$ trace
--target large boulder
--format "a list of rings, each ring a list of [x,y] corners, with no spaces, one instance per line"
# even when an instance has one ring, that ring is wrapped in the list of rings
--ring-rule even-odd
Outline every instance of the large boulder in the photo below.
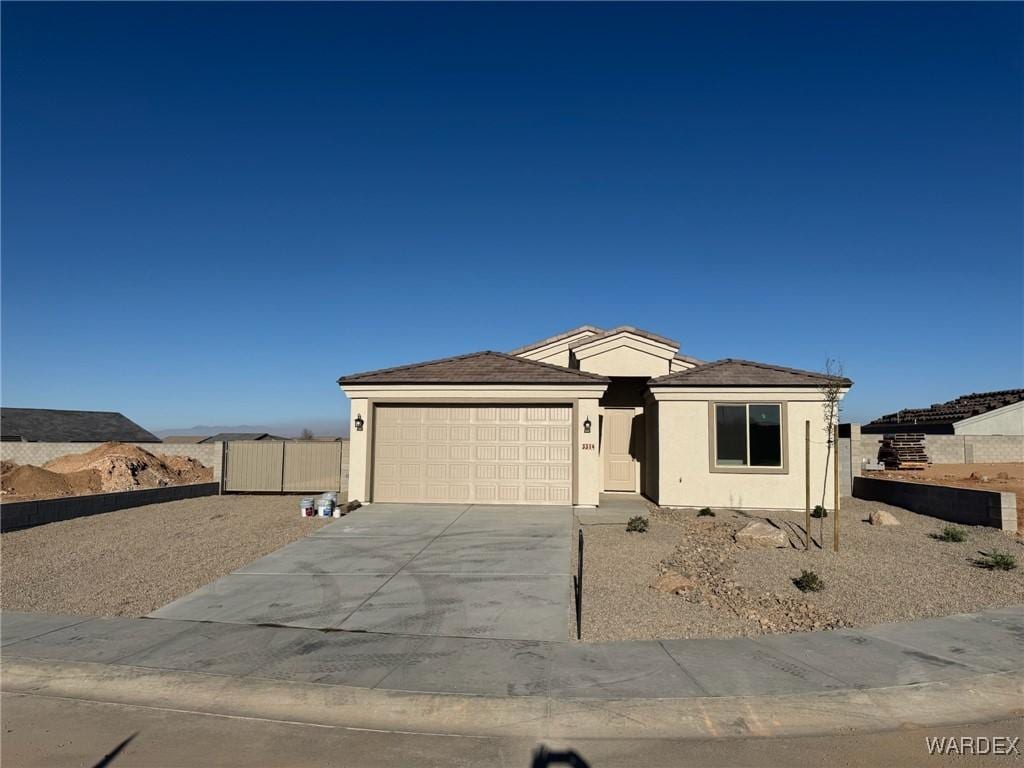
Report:
[[[897,526],[901,524],[897,518],[889,512],[884,510],[877,510],[870,513],[869,517],[869,521],[872,525],[887,526]]]
[[[765,521],[753,521],[735,534],[735,540],[738,544],[747,548],[780,548],[788,546],[788,537],[784,531]]]

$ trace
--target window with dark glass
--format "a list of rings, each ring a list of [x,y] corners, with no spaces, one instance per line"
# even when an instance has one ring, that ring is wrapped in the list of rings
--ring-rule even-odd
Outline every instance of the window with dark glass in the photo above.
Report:
[[[747,404],[719,404],[715,406],[715,438],[716,466],[782,467],[782,433],[780,404],[751,403]]]

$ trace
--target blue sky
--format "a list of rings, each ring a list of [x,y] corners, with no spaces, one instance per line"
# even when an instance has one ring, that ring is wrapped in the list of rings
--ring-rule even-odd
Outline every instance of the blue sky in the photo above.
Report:
[[[2,4],[3,145],[2,396],[4,405],[119,410],[151,429],[208,424],[339,424],[348,407],[334,380],[344,373],[485,349],[505,350],[580,324],[631,324],[679,339],[684,353],[707,359],[738,357],[814,369],[836,356],[856,383],[843,418],[863,421],[900,407],[925,405],[971,391],[1024,386],[1022,322],[1022,20],[1020,4],[556,5]]]

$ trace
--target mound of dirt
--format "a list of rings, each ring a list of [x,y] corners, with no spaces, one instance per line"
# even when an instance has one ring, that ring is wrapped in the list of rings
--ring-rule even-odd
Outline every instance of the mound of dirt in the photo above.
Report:
[[[50,496],[66,496],[71,494],[70,487],[64,475],[31,465],[20,466],[9,462],[4,462],[2,477],[0,485],[4,494],[23,496],[45,495]]]
[[[76,472],[93,471],[98,473],[102,490],[108,492],[160,487],[168,485],[195,482],[191,478],[199,474],[199,468],[206,469],[199,463],[184,457],[173,457],[173,464],[167,461],[168,457],[161,457],[135,445],[110,442],[103,444],[85,453],[63,456],[46,463],[44,467],[50,471],[65,474]],[[208,474],[212,480],[212,470]]]
[[[48,462],[42,467],[28,465],[20,466],[6,459],[0,466],[0,487],[4,496],[11,500],[15,498],[35,499],[160,487],[213,481],[213,471],[195,459],[181,456],[157,455],[134,445],[110,442],[84,453],[61,456]]]
[[[187,484],[213,482],[213,468],[207,467],[197,460],[191,457],[161,454],[155,454],[171,469],[178,474],[178,484]]]

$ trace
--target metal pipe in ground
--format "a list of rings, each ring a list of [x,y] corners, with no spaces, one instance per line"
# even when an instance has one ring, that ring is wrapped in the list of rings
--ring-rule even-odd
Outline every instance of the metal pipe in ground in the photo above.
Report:
[[[578,532],[578,558],[575,590],[576,610],[577,639],[580,640],[582,632],[582,608],[583,576],[584,542],[584,535],[581,527]]]

